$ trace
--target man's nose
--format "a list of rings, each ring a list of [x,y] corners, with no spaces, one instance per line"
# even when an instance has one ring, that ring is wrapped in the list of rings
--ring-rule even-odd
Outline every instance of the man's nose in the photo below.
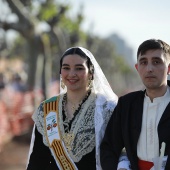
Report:
[[[148,64],[147,66],[147,70],[148,72],[152,72],[153,70],[153,65],[152,64]]]

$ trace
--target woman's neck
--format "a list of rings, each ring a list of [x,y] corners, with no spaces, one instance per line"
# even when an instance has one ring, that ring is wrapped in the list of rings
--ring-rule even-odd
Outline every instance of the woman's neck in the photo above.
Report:
[[[66,113],[65,113],[68,118],[69,119],[71,120],[74,116],[76,110],[78,110],[81,106],[84,100],[86,100],[86,99],[89,94],[89,92],[88,94],[89,90],[85,91],[81,91],[81,93],[69,91],[67,91],[66,106]]]
[[[74,104],[78,104],[84,99],[88,92],[88,90],[84,90],[86,91],[77,92],[73,91],[67,91],[67,102],[73,103]]]

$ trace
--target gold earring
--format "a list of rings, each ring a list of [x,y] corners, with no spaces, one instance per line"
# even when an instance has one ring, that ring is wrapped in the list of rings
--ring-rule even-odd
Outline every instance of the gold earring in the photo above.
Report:
[[[64,90],[65,86],[65,85],[63,81],[61,79],[61,86]]]
[[[93,80],[89,79],[89,84],[88,85],[91,90],[93,86],[92,81]]]

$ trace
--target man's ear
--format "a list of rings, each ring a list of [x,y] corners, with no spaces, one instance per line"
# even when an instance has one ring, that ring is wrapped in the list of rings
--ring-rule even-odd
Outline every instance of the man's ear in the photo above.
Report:
[[[138,64],[135,64],[135,67],[138,72]]]

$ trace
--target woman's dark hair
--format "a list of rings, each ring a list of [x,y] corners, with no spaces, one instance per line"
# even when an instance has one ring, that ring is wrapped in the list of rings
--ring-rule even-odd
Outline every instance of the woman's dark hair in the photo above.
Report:
[[[144,54],[149,50],[154,50],[159,49],[163,51],[166,58],[167,56],[167,58],[170,57],[170,46],[166,43],[164,41],[157,39],[159,40],[155,39],[151,39],[144,41],[138,48],[137,53],[137,57],[138,59],[139,55],[143,55]]]
[[[89,57],[78,47],[74,47],[72,48],[71,48],[65,51],[60,60],[60,75],[61,73],[61,69],[63,60],[65,56],[70,55],[76,54],[83,58],[84,59],[86,59],[86,63],[89,70],[89,73],[93,75],[93,74],[94,72],[94,67]],[[92,75],[92,80],[93,78],[93,77]]]

